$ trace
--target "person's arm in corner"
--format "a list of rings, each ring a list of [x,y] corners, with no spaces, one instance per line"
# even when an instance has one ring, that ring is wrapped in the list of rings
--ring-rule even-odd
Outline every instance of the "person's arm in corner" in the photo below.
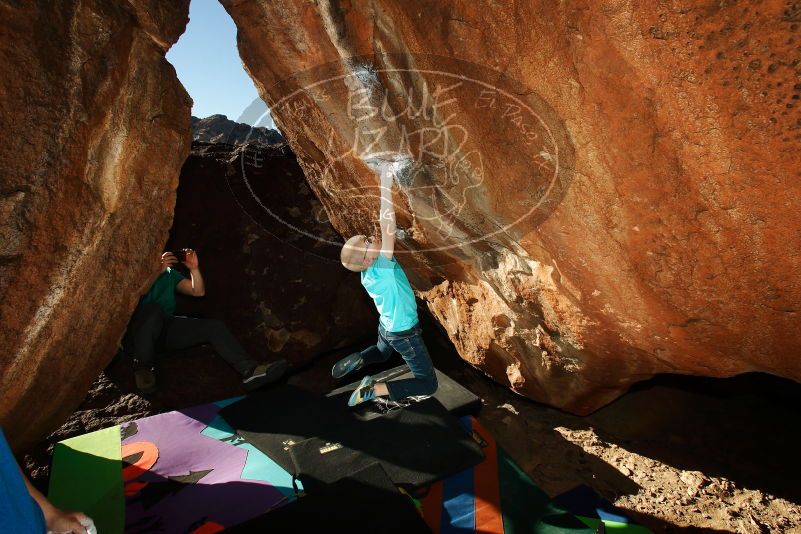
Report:
[[[181,280],[176,287],[177,291],[188,296],[201,297],[205,295],[205,287],[202,275],[199,268],[199,263],[197,253],[191,249],[186,249],[186,258],[183,263],[190,270],[190,279]]]
[[[396,222],[395,209],[392,200],[392,187],[394,175],[392,171],[388,168],[383,168],[380,177],[380,188],[381,192],[379,217],[380,217],[381,238],[382,242],[381,247],[381,254],[388,259],[392,259],[394,254],[394,248],[396,229]]]
[[[80,512],[66,512],[56,507],[38,490],[33,486],[24,472],[20,469],[21,474],[30,495],[37,503],[42,510],[44,516],[48,531],[59,533],[84,534],[88,532],[87,527],[93,523],[86,515]]]

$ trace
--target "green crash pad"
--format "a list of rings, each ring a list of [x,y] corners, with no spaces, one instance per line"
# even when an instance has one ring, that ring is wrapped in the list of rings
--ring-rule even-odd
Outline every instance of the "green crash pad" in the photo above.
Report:
[[[67,510],[81,511],[93,519],[99,533],[106,534],[122,534],[124,530],[124,514],[125,504],[123,490],[123,479],[121,457],[121,441],[120,426],[115,426],[62,441],[55,445],[52,463],[49,492],[49,499],[55,506]]]

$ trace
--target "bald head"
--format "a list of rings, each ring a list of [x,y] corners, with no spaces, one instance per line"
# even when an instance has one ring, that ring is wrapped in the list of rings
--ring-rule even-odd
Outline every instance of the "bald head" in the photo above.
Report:
[[[365,262],[365,252],[368,245],[364,236],[358,235],[352,237],[346,241],[341,250],[340,259],[344,267],[355,272],[360,272],[365,270],[369,266]]]

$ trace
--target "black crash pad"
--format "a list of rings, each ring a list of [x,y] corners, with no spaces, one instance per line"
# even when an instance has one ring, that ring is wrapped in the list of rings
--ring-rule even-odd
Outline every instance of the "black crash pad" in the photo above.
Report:
[[[322,485],[331,484],[351,473],[362,469],[376,462],[380,463],[395,484],[416,487],[428,484],[480,463],[485,458],[481,448],[464,430],[456,420],[436,399],[430,398],[380,416],[331,429],[325,437],[315,437],[290,446],[289,451],[294,463],[294,473],[310,493]]]
[[[450,413],[457,417],[468,415],[477,415],[481,407],[481,399],[439,370],[435,370],[438,382],[438,388],[432,397],[439,401]],[[375,381],[384,381],[411,378],[412,374],[406,364],[372,375]],[[346,404],[351,393],[359,384],[358,380],[331,391],[327,396],[338,399]]]
[[[267,391],[257,393],[222,409],[219,414],[246,440],[292,474],[303,474],[312,482],[330,483],[371,463],[381,461],[394,482],[415,485],[427,483],[478,463],[484,458],[481,449],[465,432],[454,417],[433,397],[387,413],[351,409],[337,398],[320,396],[290,385],[283,385]],[[329,442],[341,444],[341,450],[318,461],[319,449]],[[340,463],[351,466],[344,471],[331,464],[328,458],[345,458]],[[304,453],[298,452],[293,460],[290,451],[305,441]]]
[[[373,463],[314,494],[304,496],[285,506],[226,530],[230,533],[274,532],[278,533],[301,534],[320,532],[375,532],[395,534],[422,534],[431,532],[410,499],[399,492],[378,463]]]
[[[275,461],[288,472],[292,473],[294,465],[288,453],[288,448],[291,444],[315,437],[326,437],[329,429],[347,424],[353,419],[354,415],[347,405],[291,385],[282,385],[251,395],[220,410],[220,414],[236,431],[241,436]]]

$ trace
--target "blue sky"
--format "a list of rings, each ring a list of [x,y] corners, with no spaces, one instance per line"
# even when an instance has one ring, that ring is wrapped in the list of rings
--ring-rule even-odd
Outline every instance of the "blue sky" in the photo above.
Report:
[[[252,124],[258,120],[258,126],[274,126],[270,118],[257,119],[262,113],[250,111],[243,117],[245,111],[256,99],[263,105],[252,81],[243,69],[236,45],[236,28],[233,21],[217,0],[190,0],[190,20],[185,32],[167,54],[167,58],[175,68],[179,79],[194,101],[192,112],[194,116],[203,118],[213,114],[225,114],[229,119]]]

